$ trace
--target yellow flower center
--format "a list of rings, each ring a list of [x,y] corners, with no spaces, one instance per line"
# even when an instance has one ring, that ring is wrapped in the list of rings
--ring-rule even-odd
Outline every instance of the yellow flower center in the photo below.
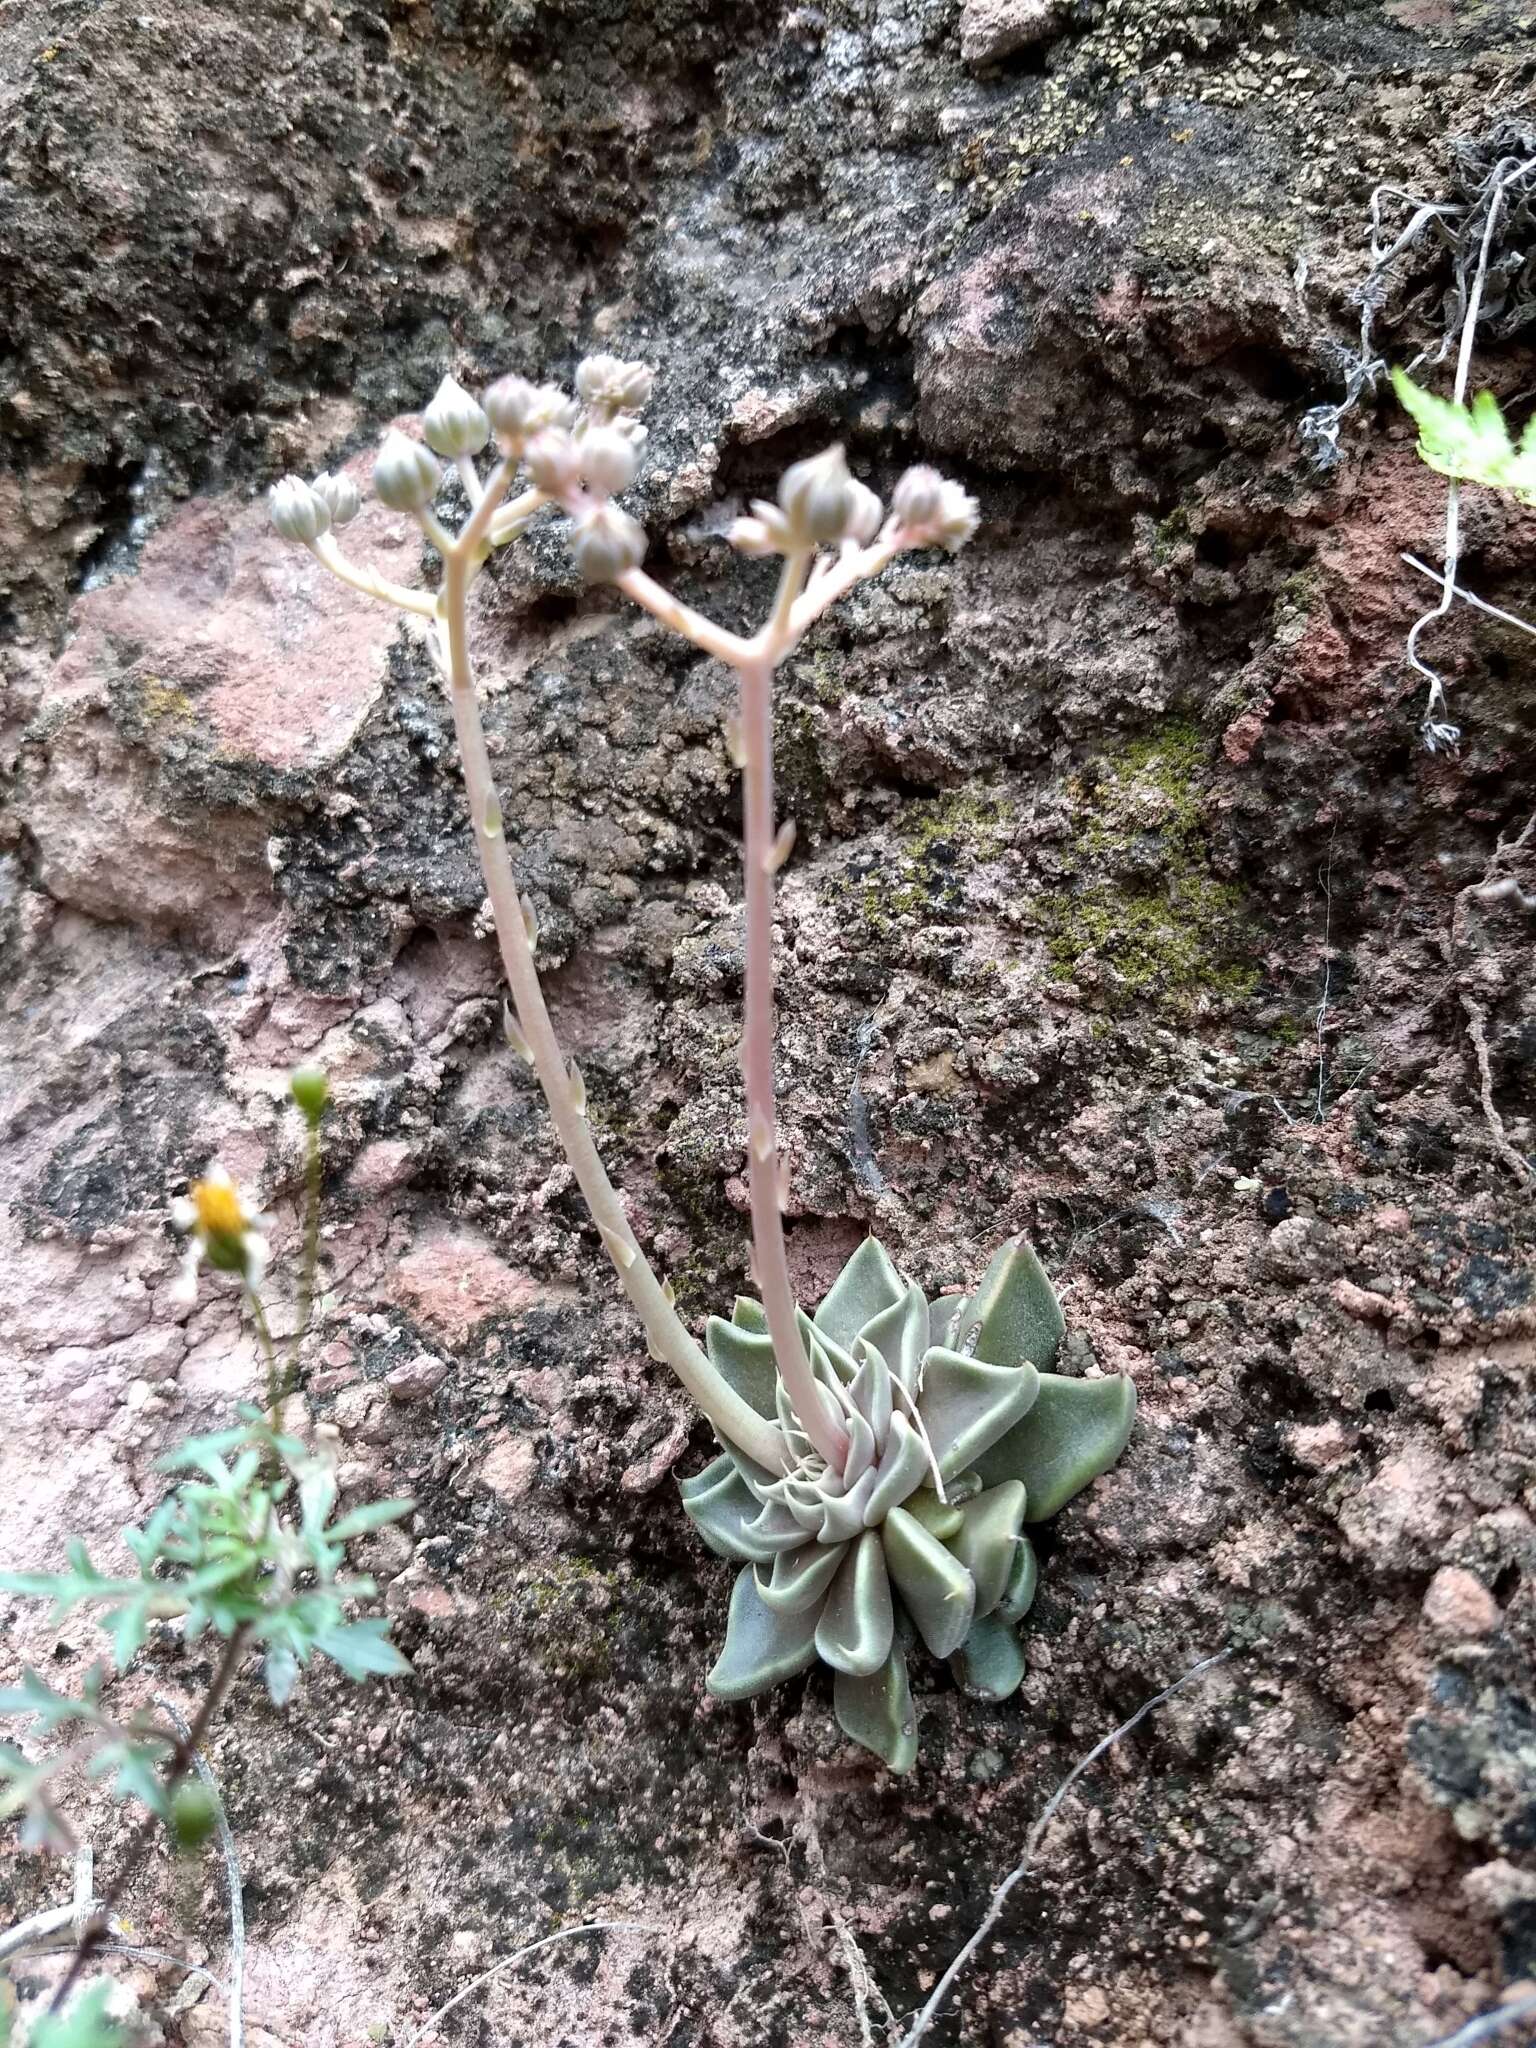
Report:
[[[238,1237],[246,1228],[246,1221],[238,1193],[234,1187],[221,1182],[202,1181],[192,1184],[190,1198],[197,1212],[199,1231],[210,1237]]]

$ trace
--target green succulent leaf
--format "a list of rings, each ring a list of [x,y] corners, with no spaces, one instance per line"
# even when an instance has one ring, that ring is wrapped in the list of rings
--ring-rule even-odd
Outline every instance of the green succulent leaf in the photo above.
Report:
[[[888,1570],[903,1605],[932,1655],[942,1658],[952,1655],[965,1640],[974,1618],[976,1589],[972,1576],[956,1555],[914,1516],[898,1506],[888,1516],[881,1531]]]
[[[947,1543],[963,1524],[960,1508],[955,1499],[955,1488],[949,1488],[950,1499],[943,1500],[930,1488],[924,1487],[908,1497],[902,1504],[906,1512],[921,1523],[924,1528],[942,1543]]]
[[[1040,1521],[1052,1515],[1118,1459],[1127,1444],[1135,1419],[1136,1398],[1133,1383],[1121,1376],[1089,1381],[1042,1373],[1038,1398],[1025,1417],[973,1461],[984,1483],[992,1487],[1017,1478],[1027,1488],[1029,1520]]]
[[[698,1528],[707,1546],[718,1555],[736,1562],[770,1562],[777,1552],[751,1532],[751,1526],[762,1513],[762,1504],[749,1487],[731,1453],[722,1453],[697,1475],[682,1482],[680,1489],[685,1511]]]
[[[816,1608],[791,1613],[769,1607],[761,1597],[755,1568],[749,1565],[739,1574],[732,1591],[725,1644],[705,1683],[713,1696],[729,1701],[744,1700],[808,1668],[816,1660]]]
[[[736,1394],[763,1417],[771,1420],[775,1417],[778,1380],[773,1344],[765,1330],[762,1334],[717,1316],[711,1316],[706,1326],[706,1350],[711,1364]]]
[[[760,1302],[749,1297],[739,1296],[735,1298],[731,1320],[740,1327],[756,1334],[767,1334],[768,1328],[766,1312]]]
[[[943,1478],[947,1480],[979,1462],[980,1455],[1006,1433],[1030,1410],[1037,1396],[1040,1377],[1032,1365],[997,1365],[935,1346],[925,1354],[920,1411]]]
[[[930,1318],[928,1304],[922,1290],[914,1285],[907,1288],[901,1299],[871,1319],[863,1328],[854,1348],[857,1356],[862,1345],[872,1347],[880,1353],[890,1373],[910,1396],[916,1397],[920,1383],[923,1356],[930,1342]]]
[[[986,1701],[1000,1701],[1013,1695],[1027,1671],[1024,1655],[1013,1627],[995,1614],[978,1619],[962,1647],[949,1661],[957,1683],[969,1696]]]
[[[877,1530],[867,1529],[849,1549],[823,1606],[814,1639],[818,1656],[834,1669],[856,1676],[870,1676],[887,1661],[893,1640],[894,1618],[890,1585],[881,1538]]]
[[[1032,1544],[1022,1534],[1018,1539],[1017,1552],[1005,1591],[994,1611],[999,1620],[1015,1624],[1023,1619],[1033,1602],[1038,1582],[1038,1562]]]
[[[813,1317],[815,1325],[847,1353],[864,1327],[884,1311],[900,1303],[906,1292],[906,1285],[878,1239],[866,1238],[842,1269]]]
[[[834,1712],[844,1733],[880,1758],[893,1773],[904,1774],[914,1766],[918,1752],[916,1721],[903,1649],[894,1641],[888,1658],[876,1672],[862,1677],[838,1670],[834,1678]]]
[[[928,1449],[922,1438],[903,1415],[892,1416],[887,1454],[875,1483],[864,1506],[863,1519],[866,1527],[875,1527],[896,1507],[911,1497],[929,1476],[931,1469]]]
[[[782,1552],[775,1556],[769,1578],[765,1583],[759,1576],[758,1591],[765,1604],[779,1611],[799,1613],[820,1605],[847,1553],[847,1545],[807,1542],[797,1549]]]
[[[966,1302],[957,1326],[960,1336],[955,1347],[997,1366],[1031,1365],[1043,1371],[1054,1362],[1066,1327],[1059,1302],[1042,1264],[1029,1246],[1015,1237],[996,1253],[974,1294]]]
[[[1026,1488],[1017,1481],[1009,1481],[978,1494],[961,1508],[962,1526],[948,1546],[975,1583],[975,1613],[979,1618],[990,1614],[1002,1600],[1013,1571],[1026,1504]]]

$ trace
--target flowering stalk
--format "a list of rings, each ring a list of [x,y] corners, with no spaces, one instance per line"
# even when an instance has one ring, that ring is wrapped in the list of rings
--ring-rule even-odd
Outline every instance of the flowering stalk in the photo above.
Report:
[[[802,1451],[787,1427],[760,1414],[730,1386],[691,1337],[641,1250],[592,1140],[580,1075],[560,1049],[537,975],[531,912],[519,893],[507,849],[467,645],[467,597],[491,550],[519,536],[541,508],[553,506],[570,516],[572,553],[587,581],[609,582],[675,632],[737,671],[743,799],[747,955],[742,1058],[748,1118],[748,1173],[755,1268],[779,1376],[801,1438],[827,1467],[841,1469],[851,1446],[841,1404],[819,1385],[800,1328],[784,1243],[773,1067],[773,878],[791,850],[794,826],[774,827],[772,680],[777,667],[826,608],[905,549],[961,545],[975,528],[974,501],[927,469],[910,470],[898,485],[888,520],[874,494],[850,477],[840,447],[793,467],[781,481],[777,504],[757,503],[729,537],[746,554],[784,557],[777,600],[761,631],[749,638],[733,633],[672,596],[644,573],[645,532],[611,501],[632,482],[645,433],[635,416],[651,392],[647,367],[598,355],[577,369],[578,406],[556,388],[504,377],[478,401],[448,377],[422,418],[426,447],[395,431],[387,436],[373,467],[375,492],[387,506],[413,517],[444,562],[443,584],[433,601],[349,565],[331,534],[358,510],[357,490],[342,478],[284,479],[270,496],[273,523],[356,589],[435,620],[479,858],[515,1012],[507,1033],[536,1074],[567,1157],[620,1280],[643,1322],[653,1354],[669,1364],[724,1440],[773,1475],[795,1469]],[[439,455],[454,465],[469,498],[470,515],[455,537],[432,509],[442,478]],[[494,436],[501,458],[483,480],[474,459]],[[528,482],[517,498],[507,496],[521,463]]]

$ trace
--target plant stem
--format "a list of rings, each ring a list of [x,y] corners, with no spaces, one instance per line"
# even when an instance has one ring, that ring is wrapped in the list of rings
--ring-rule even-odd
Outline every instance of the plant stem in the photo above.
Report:
[[[848,1449],[848,1435],[826,1409],[799,1328],[795,1295],[789,1272],[780,1205],[774,1070],[774,974],[775,840],[772,688],[775,663],[788,646],[793,605],[808,563],[805,554],[787,557],[774,612],[749,657],[738,664],[742,749],[746,955],[742,1061],[748,1123],[748,1177],[756,1274],[779,1373],[802,1429],[828,1464],[841,1467]]]
[[[260,1294],[248,1282],[245,1291],[266,1369],[267,1397],[270,1424],[275,1433],[280,1427],[282,1402],[285,1390],[284,1379]]]
[[[133,1836],[117,1876],[102,1898],[90,1921],[82,1931],[67,1973],[50,2000],[49,2016],[58,2014],[96,1949],[110,1931],[111,1914],[147,1854],[161,1823],[159,1815],[147,1812]],[[229,1638],[197,1714],[186,1734],[179,1737],[166,1768],[162,1789],[169,1799],[193,1765],[195,1755],[233,1680],[250,1635],[249,1624],[241,1624]]]
[[[340,581],[365,594],[404,610],[428,617],[435,617],[436,605],[433,594],[397,584],[371,570],[358,566],[345,555],[331,534],[327,533],[310,544],[310,552]]]
[[[304,1236],[297,1323],[285,1371],[282,1391],[285,1395],[296,1383],[300,1352],[312,1320],[319,1257],[322,1162],[318,1125],[306,1118],[305,1205]]]
[[[501,812],[485,742],[467,644],[466,595],[480,564],[475,559],[506,480],[499,469],[446,558],[439,618],[450,688],[449,694],[474,834],[516,1016],[561,1144],[627,1296],[639,1314],[654,1353],[669,1365],[721,1437],[773,1472],[782,1471],[787,1463],[783,1434],[728,1387],[685,1328],[644,1255],[599,1156],[546,1007],[501,826]]]

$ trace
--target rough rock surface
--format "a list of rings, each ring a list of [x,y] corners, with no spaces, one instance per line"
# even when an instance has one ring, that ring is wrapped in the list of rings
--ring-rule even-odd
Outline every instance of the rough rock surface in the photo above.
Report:
[[[1431,636],[1466,736],[1459,754],[1424,754],[1402,641],[1424,591],[1399,554],[1437,548],[1442,497],[1390,411],[1351,413],[1334,468],[1309,467],[1295,427],[1337,384],[1376,181],[1446,190],[1449,139],[1530,100],[1536,46],[1521,2],[1076,0],[1052,37],[967,68],[960,0],[844,0],[775,9],[658,0],[22,1],[0,17],[0,432],[1,960],[0,1555],[30,1566],[151,1510],[158,1452],[256,1386],[257,1358],[217,1289],[175,1309],[167,1199],[213,1152],[268,1197],[290,1254],[300,1172],[282,1076],[301,1057],[331,1069],[325,1295],[306,1386],[357,1493],[413,1491],[419,1510],[371,1556],[417,1680],[360,1694],[318,1678],[283,1720],[244,1686],[213,1748],[245,1861],[250,2025],[309,2048],[404,2036],[479,1971],[557,1925],[616,1918],[653,1929],[558,1946],[495,1978],[442,2025],[442,2041],[854,2044],[921,2002],[1073,1759],[1206,1650],[1241,1648],[1086,1779],[930,2040],[974,2048],[1415,2048],[1536,1973],[1536,1340],[1531,1193],[1536,1056],[1530,917],[1470,893],[1526,818],[1536,747],[1530,640],[1462,610]],[[729,1709],[702,1694],[731,1576],[692,1541],[671,1483],[707,1446],[625,1315],[525,1075],[505,1052],[447,715],[417,637],[278,546],[253,498],[283,468],[353,460],[446,371],[566,369],[594,340],[651,357],[660,371],[643,511],[657,573],[736,622],[762,606],[764,570],[726,558],[722,518],[833,433],[877,485],[926,455],[977,490],[984,532],[957,563],[907,562],[819,628],[781,679],[778,745],[800,839],[782,891],[781,1041],[793,1257],[808,1300],[870,1224],[930,1288],[974,1277],[1007,1232],[1028,1231],[1065,1289],[1072,1363],[1133,1373],[1142,1417],[1126,1461],[1059,1519],[1017,1700],[986,1708],[921,1672],[922,1764],[899,1789],[838,1735],[820,1677]],[[723,673],[578,585],[542,542],[489,577],[474,625],[510,835],[540,913],[551,997],[640,1232],[696,1317],[744,1284],[737,876]],[[1530,608],[1533,517],[1475,496],[1464,575],[1491,602]],[[157,1871],[130,1903],[147,1940],[222,1947],[214,1861],[202,1890]],[[5,1602],[0,1658],[77,1676],[97,1639]],[[1382,316],[1394,354],[1436,334],[1445,258],[1431,249]],[[5,1915],[67,1895],[57,1869],[6,1859]],[[192,1695],[205,1666],[162,1641],[136,1685]],[[372,512],[359,545],[407,579],[426,565]],[[1508,396],[1536,369],[1517,336],[1482,363]],[[222,2038],[214,1993],[181,2038]],[[124,1830],[88,1808],[101,1864]]]

